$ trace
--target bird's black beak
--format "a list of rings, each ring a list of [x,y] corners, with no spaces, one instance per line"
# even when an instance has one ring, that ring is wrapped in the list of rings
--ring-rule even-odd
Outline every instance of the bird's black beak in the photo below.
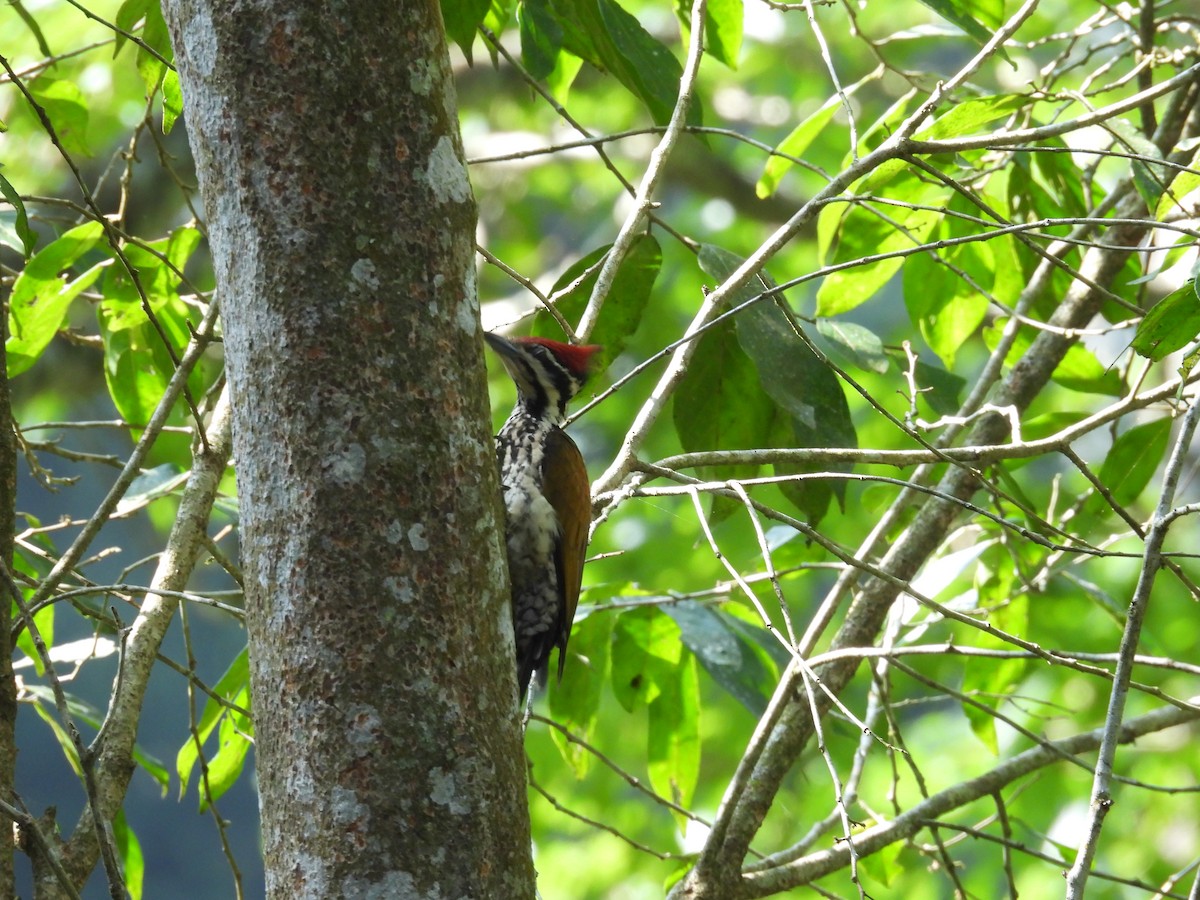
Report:
[[[515,357],[517,352],[515,345],[507,339],[494,333],[485,332],[484,337],[489,346],[503,359],[507,359]]]

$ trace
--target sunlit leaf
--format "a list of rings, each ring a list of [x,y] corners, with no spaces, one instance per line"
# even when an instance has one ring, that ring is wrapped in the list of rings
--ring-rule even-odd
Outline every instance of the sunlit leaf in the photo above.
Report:
[[[990,291],[994,277],[995,263],[991,249],[985,242],[963,244],[912,256],[904,263],[902,280],[905,304],[913,321],[926,341],[948,368],[953,367],[957,352],[977,330],[984,321],[990,302],[984,291]],[[952,236],[947,221],[930,237]]]
[[[1200,204],[1200,197],[1192,197],[1192,204],[1185,204],[1186,199],[1192,196],[1200,187],[1200,171],[1177,171],[1159,200],[1155,210],[1155,219],[1161,222],[1177,209],[1189,214],[1188,205],[1194,207]],[[1200,152],[1193,159],[1189,168],[1194,169],[1200,168]]]
[[[18,192],[4,176],[0,174],[0,194],[13,208],[15,213],[14,232],[20,243],[4,240],[5,244],[22,253],[27,259],[37,245],[37,235],[29,226],[27,213],[23,202]],[[5,227],[0,232],[0,239],[4,236]]]
[[[802,158],[804,153],[812,143],[822,132],[842,104],[841,97],[834,95],[796,126],[776,147],[776,155],[770,156],[764,166],[763,172],[756,185],[756,194],[761,198],[769,197],[776,191],[784,176],[795,164],[792,158]]]
[[[603,688],[609,677],[610,649],[615,616],[607,613],[589,616],[575,623],[571,633],[568,652],[569,656],[561,681],[555,682],[552,677],[549,691],[549,704],[552,718],[572,733],[591,743],[598,720]],[[551,738],[566,762],[572,767],[577,778],[582,778],[589,772],[595,756],[570,740],[560,730],[551,728]]]
[[[95,281],[106,263],[98,263],[72,280],[59,277],[85,255],[98,246],[103,234],[103,226],[98,222],[87,222],[68,231],[33,256],[14,283],[9,302],[9,337],[6,343],[7,364],[9,377],[14,377],[30,368],[49,344],[62,324],[72,300]]]
[[[183,110],[183,102],[182,91],[177,71],[169,70],[163,78],[162,86],[163,118],[162,129],[165,134],[170,133]]]
[[[1186,346],[1200,336],[1200,299],[1197,295],[1196,281],[1192,280],[1161,299],[1146,315],[1136,330],[1132,347],[1138,354],[1157,361]]]
[[[1070,346],[1052,375],[1054,381],[1074,391],[1120,396],[1125,391],[1120,373],[1112,369],[1106,369],[1091,351],[1078,342]],[[1027,353],[1038,333],[1031,327],[1022,327],[1016,336],[1006,358],[1006,364],[1012,366]],[[985,343],[992,351],[996,348],[1007,320],[999,318],[984,330]]]
[[[208,760],[203,783],[201,783],[199,812],[204,812],[234,784],[243,772],[248,752],[252,745],[250,738],[252,731],[250,720],[236,711],[229,710],[220,718],[216,753]],[[249,691],[248,685],[231,699],[242,706],[248,703]]]
[[[121,865],[124,882],[131,900],[142,900],[145,871],[145,861],[139,840],[126,821],[124,810],[119,810],[113,821],[113,839]]]
[[[241,730],[248,730],[251,726],[245,717],[218,701],[215,697],[221,697],[246,709],[249,697],[249,662],[247,649],[243,649],[234,659],[213,688],[213,696],[209,697],[195,727],[195,736],[189,734],[176,755],[176,771],[180,780],[180,799],[186,794],[191,772],[199,757],[200,748],[223,718],[232,715],[234,724]],[[237,757],[239,750],[235,747],[231,752],[230,761]],[[231,744],[237,739],[229,737]],[[202,791],[201,803],[205,802]],[[244,749],[240,752],[244,758]]]
[[[944,19],[959,27],[981,47],[993,38],[995,30],[1003,19],[1003,0],[920,0],[923,4],[935,12]],[[1003,48],[999,47],[996,52],[1007,61],[1011,62]]]
[[[658,793],[685,807],[690,805],[698,778],[700,758],[699,721],[699,683],[695,657],[688,654],[670,672],[671,678],[660,678],[660,694],[648,704],[647,767],[651,783]],[[686,824],[686,819],[676,813],[676,821],[682,826]]]
[[[929,187],[909,178],[893,182],[892,198],[919,205],[924,208],[882,206],[873,212],[856,204],[846,211],[837,228],[837,237],[826,265],[840,264],[907,249],[923,244],[943,216],[942,208],[949,196],[949,190],[941,187]],[[904,262],[904,257],[892,257],[832,272],[824,277],[817,294],[817,315],[832,317],[853,309],[872,297],[897,273]]]
[[[737,69],[739,51],[742,44],[744,15],[743,0],[708,0],[705,9],[704,50],[731,69]],[[689,32],[693,4],[687,0],[675,0],[676,13],[681,23],[685,37]]]
[[[58,140],[67,152],[86,156],[92,155],[88,140],[89,103],[78,86],[71,81],[38,79],[29,85],[29,89],[52,123]]]
[[[914,136],[914,140],[941,140],[975,133],[984,126],[1008,117],[1028,104],[1030,99],[1023,95],[1000,94],[991,96],[970,99],[963,102],[950,105],[946,112],[938,116],[934,123]]]
[[[654,607],[638,607],[618,614],[613,633],[611,678],[614,694],[626,711],[631,712],[654,701],[663,694],[664,686],[677,679],[676,670],[682,657],[683,649],[678,626],[668,617]]]

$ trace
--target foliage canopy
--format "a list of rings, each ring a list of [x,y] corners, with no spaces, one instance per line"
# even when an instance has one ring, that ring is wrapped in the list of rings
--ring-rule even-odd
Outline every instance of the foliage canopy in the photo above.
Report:
[[[602,373],[573,430],[592,468],[597,519],[565,676],[537,706],[527,734],[537,866],[544,896],[640,897],[715,884],[713,896],[770,896],[810,884],[829,894],[1053,897],[1090,886],[1093,896],[1184,896],[1197,877],[1197,600],[1197,223],[1200,198],[1200,25],[1184,1],[1099,6],[1084,0],[840,3],[443,0],[443,17],[456,51],[460,118],[477,200],[484,325],[603,343]],[[160,587],[139,571],[163,546],[192,466],[194,433],[224,389],[211,267],[184,131],[187,116],[162,15],[150,0],[0,8],[0,182],[8,366],[25,460],[16,559],[20,700],[47,724],[69,766],[80,769],[72,727],[100,728],[115,668],[102,660]],[[229,837],[226,818],[254,828],[246,781],[253,735],[232,537],[238,501],[227,470],[210,524],[211,568],[165,594],[184,600],[168,666],[185,676],[150,702],[182,710],[166,734],[146,727],[135,760],[157,785],[199,799],[239,890],[258,884],[260,861]],[[117,818],[113,842],[130,895],[142,896],[148,830],[177,812],[160,803]],[[498,424],[512,394],[499,370],[492,381]],[[31,811],[48,802],[35,782],[22,791]],[[188,615],[214,640],[192,642]]]

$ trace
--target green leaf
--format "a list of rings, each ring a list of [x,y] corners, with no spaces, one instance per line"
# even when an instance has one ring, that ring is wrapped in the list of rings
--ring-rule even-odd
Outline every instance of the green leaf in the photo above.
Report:
[[[801,447],[857,447],[857,437],[839,380],[804,343],[782,300],[765,300],[748,307],[735,317],[738,342],[755,365],[763,389],[783,415],[772,420],[770,446]],[[832,495],[844,499],[845,483],[809,480],[784,483],[780,489],[814,525],[823,516]],[[702,245],[698,258],[703,270],[723,281],[742,264],[742,258],[712,245]],[[777,474],[794,474],[832,468],[826,467],[775,465]],[[755,287],[745,286],[730,299],[731,306],[743,303],[759,292]],[[760,278],[769,288],[776,285],[764,272]],[[846,472],[850,467],[831,467]]]
[[[815,323],[819,334],[829,342],[832,349],[863,370],[884,374],[890,369],[890,362],[881,340],[875,333],[860,325],[842,320],[821,318]]]
[[[73,280],[64,281],[59,277],[86,254],[98,246],[103,234],[103,225],[98,222],[89,222],[69,230],[32,257],[13,285],[9,313],[9,337],[5,345],[9,377],[14,377],[29,369],[46,348],[62,324],[72,300],[93,283],[106,263],[97,264]]]
[[[553,719],[572,733],[591,743],[598,720],[603,687],[610,675],[610,651],[615,617],[608,613],[591,615],[574,624],[569,645],[570,657],[561,681],[551,684],[549,692],[549,707]],[[550,735],[563,758],[572,768],[577,778],[584,778],[596,758],[557,729],[550,729]]]
[[[177,70],[168,70],[162,81],[163,107],[163,122],[162,129],[164,134],[170,133],[183,110],[183,98]]]
[[[1003,0],[920,0],[923,4],[946,20],[957,26],[978,44],[982,46],[993,38],[995,30],[1003,20]],[[1011,63],[1002,47],[997,49],[1000,56]]]
[[[670,50],[646,31],[635,18],[612,0],[550,0],[555,15],[563,29],[565,48],[603,71],[608,71],[645,104],[656,124],[665,125],[671,119],[682,74],[682,67]],[[700,105],[693,101],[688,117],[688,124],[701,125]]]
[[[153,0],[125,0],[116,12],[115,23],[119,30],[115,32],[113,58],[116,58],[128,41],[124,33],[132,33],[137,25],[145,16]]]
[[[700,757],[699,724],[699,683],[695,657],[688,654],[671,671],[671,677],[660,679],[661,694],[648,705],[647,765],[650,782],[658,793],[685,807],[691,804],[698,777]],[[680,814],[675,814],[680,828],[686,827],[687,819]]]
[[[546,85],[552,96],[561,104],[565,105],[569,101],[570,89],[583,65],[583,60],[577,56],[564,50],[558,54],[554,70],[546,78]]]
[[[664,606],[663,611],[679,626],[682,641],[713,679],[757,717],[765,711],[771,685],[770,674],[760,657],[741,635],[730,626],[729,618],[713,607],[689,601]]]
[[[523,64],[531,76],[541,81],[553,72],[563,43],[563,32],[560,24],[553,14],[547,0],[522,0],[517,7],[517,15],[521,44],[521,56]]]
[[[641,322],[662,263],[662,251],[657,241],[651,234],[642,234],[635,239],[617,272],[590,339],[603,347],[592,360],[593,374],[600,374],[623,351],[628,338],[634,334]],[[585,309],[599,273],[598,267],[558,301],[557,309],[570,322],[577,322]],[[570,267],[555,284],[553,292],[562,290],[599,261],[610,250],[610,244],[593,251]],[[532,333],[537,336],[562,339],[562,331],[550,314],[542,311],[535,318]]]
[[[1154,361],[1158,361],[1193,342],[1200,333],[1200,299],[1197,295],[1196,283],[1193,279],[1159,301],[1146,315],[1138,326],[1132,344],[1135,352]]]
[[[900,859],[902,853],[908,845],[905,841],[894,841],[875,852],[859,857],[858,864],[863,874],[877,881],[884,887],[890,887],[895,878],[906,870]]]
[[[147,97],[152,97],[159,88],[170,68],[162,61],[172,62],[174,56],[167,27],[159,3],[146,3],[144,11],[144,21],[141,37],[143,44],[138,46],[136,65],[145,85]]]
[[[915,373],[918,389],[926,388],[919,395],[930,407],[938,415],[952,415],[958,412],[961,405],[961,394],[966,384],[965,379],[944,369],[918,361],[915,367]]]
[[[731,69],[736,70],[743,37],[744,11],[742,0],[708,0],[705,11],[704,50]],[[693,3],[688,0],[676,0],[675,9],[682,26],[684,43],[688,40]]]
[[[24,688],[39,715],[50,724],[60,740],[67,740],[66,751],[69,759],[77,759],[73,756],[74,748],[65,731],[56,727],[58,721],[43,706],[53,706],[55,702],[54,694],[51,687],[27,683]],[[103,716],[94,706],[71,694],[66,694],[68,709],[77,722],[85,724],[98,731],[100,727]],[[135,744],[132,757],[163,788],[164,796],[169,782],[169,776],[160,761],[145,752],[140,745]]]
[[[29,226],[26,209],[19,194],[10,182],[4,176],[0,174],[0,193],[15,210],[15,233],[20,241],[19,245],[6,240],[5,243],[21,253],[27,260],[36,247],[37,241],[37,235]]]
[[[178,466],[172,463],[165,463],[151,469],[144,471],[135,478],[117,506],[115,514],[119,517],[124,516],[158,499],[170,495],[185,484],[190,474],[188,471],[180,471]]]
[[[77,776],[82,779],[83,773],[79,759],[78,752],[65,727],[58,721],[57,717],[46,708],[42,699],[35,699],[25,702],[31,702],[36,713],[50,728],[61,749],[64,756]],[[46,699],[53,702],[49,697],[49,691],[46,690]]]
[[[979,605],[990,609],[988,621],[1000,629],[1011,634],[1028,634],[1028,598],[1023,595],[1014,598],[1013,569],[1003,561],[994,569],[984,566],[979,567],[983,577],[977,587],[980,596]],[[1029,660],[980,658],[963,667],[962,691],[992,710],[998,710],[1007,700],[1029,670]],[[963,709],[974,734],[994,755],[1000,752],[994,716],[972,704],[964,703]],[[955,629],[955,642],[983,648],[1005,650],[1011,648],[1005,642],[970,626]]]
[[[994,279],[995,263],[991,249],[985,242],[963,244],[916,255],[907,260],[902,271],[904,298],[910,317],[926,341],[948,368],[952,368],[957,352],[983,323],[990,301],[979,289],[989,290]],[[957,229],[946,219],[931,238],[952,237]]]
[[[825,101],[823,105],[798,124],[777,146],[775,150],[776,154],[769,157],[755,188],[758,198],[765,198],[774,194],[783,178],[795,164],[792,159],[801,158],[813,141],[821,134],[841,104],[841,98],[835,95]]]
[[[181,270],[199,242],[200,234],[193,228],[180,228],[167,238],[142,247],[133,245],[126,248],[126,257],[134,269],[159,328],[151,324],[136,287],[124,268],[111,267],[102,284],[104,299],[98,306],[97,315],[105,351],[105,377],[114,403],[127,421],[138,424],[148,421],[176,367],[164,342],[164,334],[177,358],[190,341],[189,318],[192,312],[177,294]],[[211,381],[213,367],[202,362],[193,372],[188,383],[193,396],[199,396]]]
[[[40,78],[30,84],[30,91],[52,123],[59,142],[68,153],[87,156],[91,155],[87,137],[89,118],[87,101],[79,87],[74,82],[63,80],[48,81]]]
[[[472,55],[472,46],[478,26],[488,14],[491,8],[491,0],[441,0],[442,15],[447,35],[460,47],[469,63],[473,62]]]
[[[52,603],[40,609],[33,614],[34,623],[48,650],[54,646],[55,626],[55,610],[58,606]],[[45,667],[28,628],[22,627],[17,638],[17,646],[33,663],[37,676],[45,676]],[[14,623],[23,621],[18,607],[14,601],[11,606],[11,618]]]
[[[787,445],[801,447],[857,447],[857,438],[843,390],[837,378],[812,352],[797,335],[786,312],[777,303],[759,303],[736,317],[739,342],[755,363],[765,391],[789,417],[794,441]],[[849,472],[850,466],[822,466],[813,467],[775,466],[778,473],[832,469]],[[825,510],[822,505],[799,504],[815,524]],[[799,482],[789,487],[802,493],[814,491],[821,482]],[[841,499],[845,489],[844,482],[832,483],[832,491]]]
[[[123,809],[119,809],[112,823],[114,842],[120,862],[126,889],[132,900],[141,900],[143,893],[145,863],[140,843],[136,835],[127,823]]]
[[[979,98],[975,98],[951,105],[947,111],[938,117],[932,125],[916,134],[913,140],[941,140],[971,134],[999,119],[1006,119],[1013,113],[1023,108],[1030,102],[1028,97],[1021,95],[1002,94]]]
[[[217,753],[207,762],[207,777],[201,786],[199,810],[202,814],[233,785],[242,773],[251,742],[252,726],[249,719],[237,712],[227,711],[219,722]],[[247,704],[249,699],[249,689],[248,685],[232,699],[241,706]]]
[[[199,756],[198,742],[201,747],[222,719],[229,717],[237,728],[248,732],[252,729],[251,722],[210,695],[196,725],[196,736],[189,734],[177,754],[176,761],[176,771],[180,779],[180,799],[186,794],[191,772]],[[247,709],[249,708],[249,663],[247,650],[243,649],[234,659],[213,688],[214,694]],[[235,735],[228,738],[231,745],[236,739]],[[222,747],[225,746],[226,736],[222,734]],[[231,758],[237,755],[236,747],[231,753]],[[206,801],[202,795],[201,801],[202,809]],[[210,760],[210,783],[212,777]]]
[[[674,396],[672,408],[674,427],[685,452],[756,449],[766,445],[776,414],[775,404],[763,390],[754,364],[740,346],[734,322],[728,321],[709,329],[704,333]],[[699,467],[697,475],[707,481],[754,477],[761,468],[755,463],[733,466]],[[740,504],[714,494],[712,502],[710,523],[727,517]]]
[[[1117,438],[1105,458],[1097,477],[1109,490],[1116,502],[1124,506],[1137,500],[1164,459],[1172,423],[1169,418],[1161,418],[1129,429]],[[1088,500],[1086,507],[1089,512],[1097,513],[1107,508],[1105,499],[1096,494]]]
[[[879,254],[904,250],[923,243],[945,215],[942,210],[949,196],[949,188],[926,186],[910,176],[893,180],[890,197],[929,208],[920,209],[886,206],[874,213],[857,203],[846,210],[836,230],[836,241],[832,243],[832,252],[824,258],[827,265],[846,263]],[[904,263],[904,257],[895,257],[832,272],[824,277],[817,293],[817,315],[830,317],[849,311],[874,296],[896,273]],[[822,212],[822,219],[831,211],[832,206]]]
[[[1124,386],[1120,373],[1104,367],[1092,352],[1081,344],[1075,343],[1070,346],[1051,376],[1054,381],[1062,386],[1078,392],[1120,396],[1124,393]],[[1027,353],[1035,340],[1037,333],[1032,327],[1022,326],[1014,340],[1006,359],[1006,365],[1012,366]],[[997,347],[1007,319],[998,319],[984,330],[984,340],[989,349],[993,350]]]
[[[1149,209],[1155,209],[1164,195],[1166,186],[1163,167],[1150,165],[1139,160],[1129,160],[1134,185]],[[1118,139],[1123,148],[1129,152],[1149,159],[1162,160],[1162,153],[1156,144],[1145,136],[1132,122],[1122,118],[1113,118],[1106,121],[1106,126]]]
[[[43,57],[51,57],[55,55],[50,48],[39,23],[30,13],[22,2],[13,2],[6,5],[16,13],[33,35],[39,50]]]
[[[1013,155],[1013,165],[1008,167],[1008,197],[1012,220],[1027,221],[1050,216],[1085,216],[1089,207],[1082,193],[1084,177],[1069,152],[1019,152]],[[1045,148],[1068,149],[1062,138],[1052,138],[1042,143]],[[1093,192],[1099,186],[1093,185]]]
[[[1190,212],[1183,204],[1185,199],[1200,187],[1200,172],[1178,171],[1159,200],[1155,210],[1155,217],[1157,221],[1162,221],[1177,209],[1186,214]],[[1194,169],[1200,168],[1200,151],[1193,157],[1189,168]]]
[[[611,675],[614,694],[626,711],[633,712],[636,708],[648,705],[664,694],[664,684],[669,690],[671,681],[677,681],[676,671],[682,658],[683,650],[678,626],[659,610],[652,607],[639,607],[620,613],[614,626],[611,659]]]

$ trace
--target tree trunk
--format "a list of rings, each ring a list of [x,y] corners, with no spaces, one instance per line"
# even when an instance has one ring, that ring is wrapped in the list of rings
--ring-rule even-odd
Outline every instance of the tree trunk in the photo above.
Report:
[[[232,394],[266,875],[269,897],[533,897],[534,885],[493,446],[490,436],[473,259],[475,210],[464,164],[442,24],[436,0],[398,4],[336,4],[274,0],[167,0],[165,10],[172,32],[208,219]]]

